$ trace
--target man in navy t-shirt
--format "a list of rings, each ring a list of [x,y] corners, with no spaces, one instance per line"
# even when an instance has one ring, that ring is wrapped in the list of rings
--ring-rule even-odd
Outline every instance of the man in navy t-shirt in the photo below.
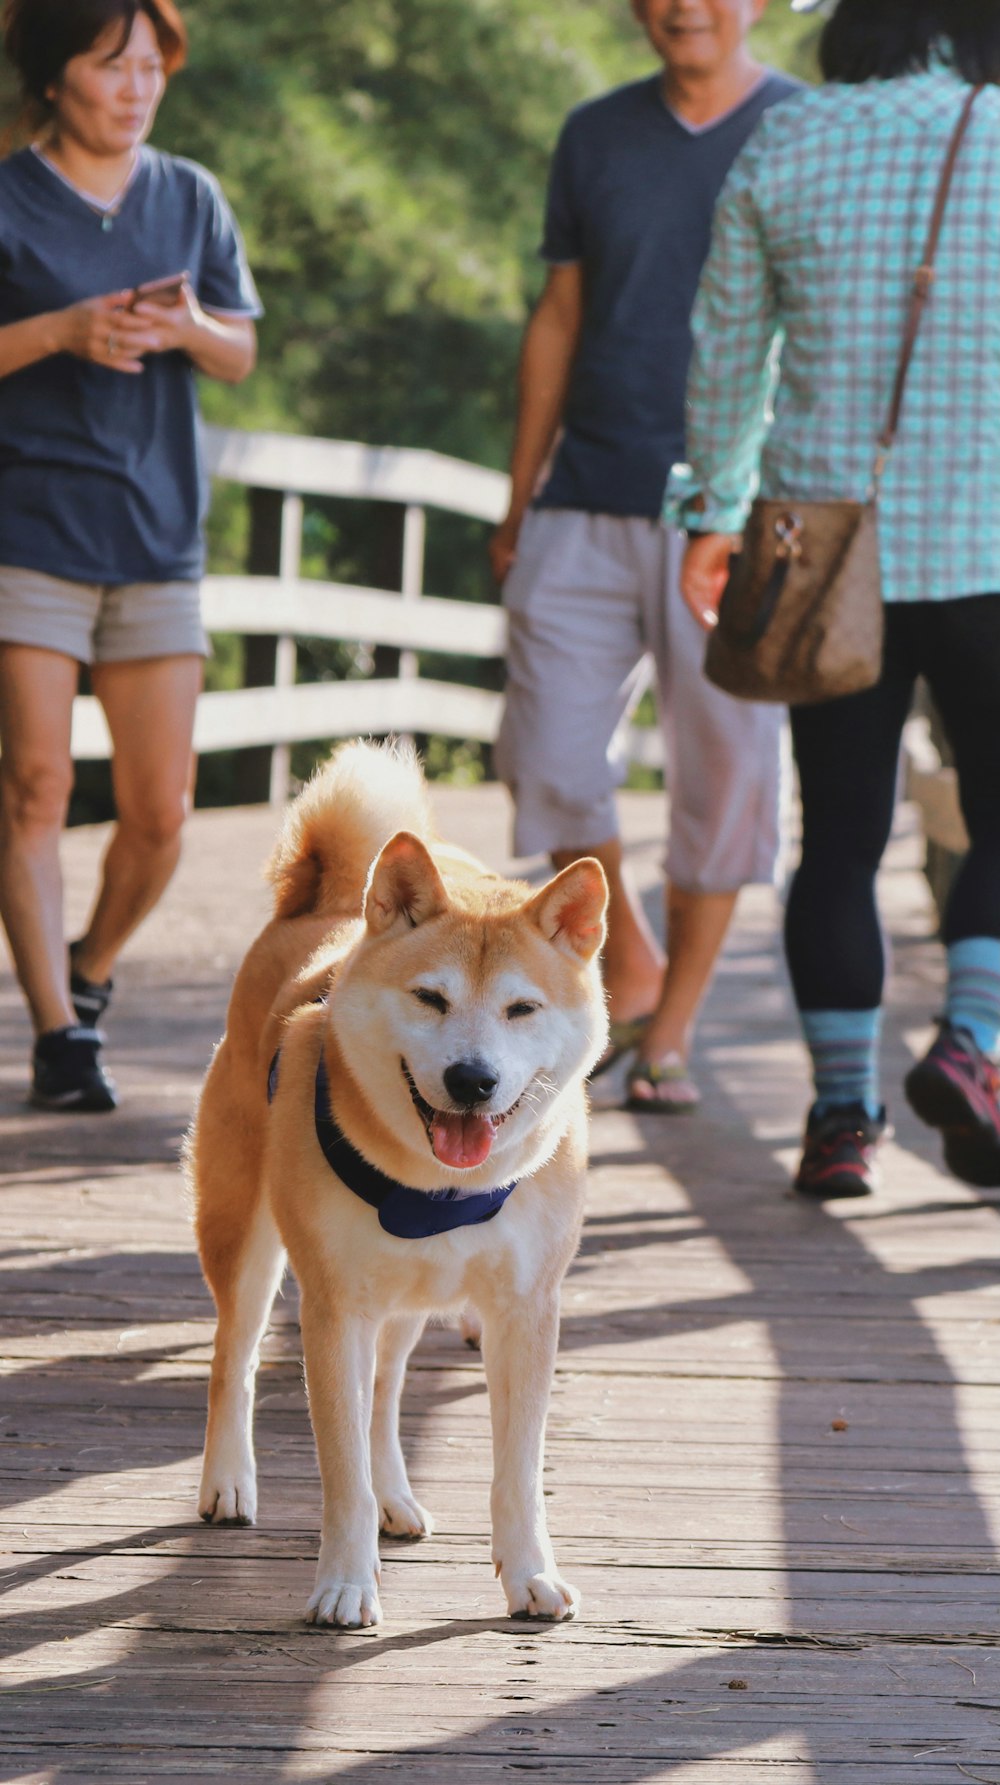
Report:
[[[768,0],[632,0],[634,8],[663,69],[574,110],[563,127],[552,164],[541,254],[550,272],[523,344],[510,508],[490,546],[510,625],[506,708],[497,748],[497,768],[515,796],[517,853],[547,852],[559,868],[586,853],[602,860],[612,892],[604,963],[613,1038],[606,1063],[635,1048],[627,1089],[629,1105],[672,1112],[694,1109],[699,1097],[686,1069],[694,1022],[742,884],[773,880],[778,844],[780,712],[733,701],[710,686],[702,674],[703,637],[681,601],[677,580],[680,540],[659,521],[667,473],[684,455],[684,392],[691,349],[689,314],[709,245],[712,210],[729,168],[765,109],[795,91],[796,83],[755,63],[745,39]],[[622,728],[646,681],[648,653],[654,658],[667,759],[671,810],[667,897],[668,966],[624,872],[614,798],[623,773]]]

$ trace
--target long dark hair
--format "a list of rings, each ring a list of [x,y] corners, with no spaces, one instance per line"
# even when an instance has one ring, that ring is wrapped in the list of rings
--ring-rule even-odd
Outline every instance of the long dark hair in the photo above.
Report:
[[[927,69],[939,56],[963,79],[972,84],[1000,82],[1000,0],[840,0],[824,28],[820,42],[820,66],[826,81],[856,84],[873,79],[889,79]]]
[[[144,13],[152,23],[168,77],[184,64],[187,47],[187,32],[174,0],[5,0],[3,23],[3,44],[8,58],[19,73],[25,106],[22,122],[26,128],[37,128],[52,112],[48,92],[71,59],[89,50],[110,29],[120,24],[120,49],[128,42],[137,14]]]

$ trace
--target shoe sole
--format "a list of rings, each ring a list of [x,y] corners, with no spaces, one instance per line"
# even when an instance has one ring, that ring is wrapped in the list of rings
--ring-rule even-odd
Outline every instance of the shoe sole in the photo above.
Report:
[[[904,1082],[904,1091],[911,1108],[921,1121],[942,1133],[945,1163],[956,1177],[976,1188],[1000,1188],[1000,1143],[994,1126],[977,1115],[962,1089],[941,1070],[921,1062],[909,1072]]]
[[[34,1107],[65,1113],[105,1113],[116,1109],[118,1100],[115,1094],[106,1090],[75,1091],[59,1094],[45,1094],[32,1090],[27,1101]]]
[[[812,1201],[821,1201],[839,1199],[860,1199],[873,1195],[879,1187],[879,1180],[871,1175],[866,1178],[853,1174],[841,1176],[831,1173],[830,1177],[820,1183],[804,1184],[797,1180],[793,1181],[792,1188],[795,1194]]]

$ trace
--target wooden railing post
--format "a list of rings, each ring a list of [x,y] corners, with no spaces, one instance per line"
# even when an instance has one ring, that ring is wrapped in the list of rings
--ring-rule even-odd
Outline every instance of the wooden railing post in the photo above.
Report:
[[[422,597],[426,535],[426,514],[422,507],[411,504],[405,507],[403,522],[401,575],[400,579],[402,598],[407,601],[417,601]],[[399,673],[400,679],[412,679],[418,675],[418,654],[410,649],[400,653]]]
[[[385,514],[381,516],[377,552],[377,575],[381,586],[387,589],[398,586],[403,601],[414,601],[422,598],[426,533],[425,509],[419,504],[393,504],[385,506]],[[380,679],[414,680],[419,674],[419,659],[416,651],[377,644],[373,654],[373,674]]]

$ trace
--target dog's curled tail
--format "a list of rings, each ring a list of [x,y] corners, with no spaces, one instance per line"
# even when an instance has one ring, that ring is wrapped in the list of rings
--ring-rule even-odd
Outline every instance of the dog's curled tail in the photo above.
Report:
[[[435,835],[426,786],[416,753],[410,745],[395,742],[379,745],[355,741],[342,746],[319,768],[288,809],[281,835],[265,871],[275,890],[275,915],[283,919],[312,913],[333,918],[359,915],[370,865],[386,842],[399,830],[409,830],[429,841]]]

